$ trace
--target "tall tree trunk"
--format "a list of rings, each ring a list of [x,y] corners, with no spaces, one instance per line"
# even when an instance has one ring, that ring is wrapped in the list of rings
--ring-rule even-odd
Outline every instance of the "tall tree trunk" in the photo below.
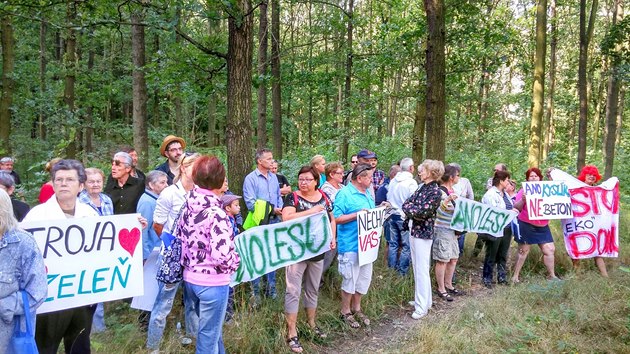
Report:
[[[428,158],[439,160],[444,160],[445,156],[446,144],[445,110],[446,106],[445,95],[445,33],[444,0],[423,0],[427,18],[428,36],[426,54],[426,62],[425,69],[427,77],[426,112],[426,133],[427,137],[426,156]]]
[[[132,80],[133,102],[133,141],[134,147],[141,158],[139,160],[139,169],[146,170],[148,166],[148,140],[147,117],[147,89],[144,72],[145,62],[145,28],[142,22],[144,18],[144,9],[137,9],[131,15],[131,23],[132,59],[133,67]]]
[[[42,15],[42,19],[40,23],[40,39],[39,43],[40,51],[40,99],[44,99],[45,94],[46,90],[46,70],[47,66],[46,51],[46,43],[47,23],[46,19]],[[46,117],[46,113],[43,105],[41,105],[39,113],[38,122],[38,134],[40,139],[45,141],[47,135],[45,124]]]
[[[173,93],[173,101],[175,117],[175,131],[178,136],[187,136],[187,126],[184,115],[183,110],[182,94],[181,85],[181,81],[178,80],[175,85],[175,89]],[[178,30],[181,29],[182,18],[181,13],[181,9],[178,5],[176,12],[176,16],[177,22],[176,27]],[[181,45],[181,36],[176,34],[175,39],[176,46]],[[148,1],[150,0],[143,0]]]
[[[279,0],[271,0],[272,5],[271,28],[272,39],[271,40],[271,64],[272,86],[272,104],[273,126],[273,148],[275,159],[281,159],[283,154],[282,147],[282,125],[281,102],[281,87],[280,58],[280,9]]]
[[[384,115],[383,113],[385,109],[384,106],[384,101],[385,93],[384,95],[385,77],[385,65],[381,64],[379,68],[379,73],[378,90],[379,96],[377,110],[377,134],[379,137],[382,136],[383,127],[386,123],[382,120]]]
[[[412,157],[415,163],[419,164],[423,159],[425,136],[426,112],[426,107],[425,92],[419,92],[416,101],[415,115],[413,132],[412,141]]]
[[[587,133],[588,117],[588,93],[587,74],[588,52],[589,44],[592,37],[595,18],[598,6],[598,0],[593,0],[590,14],[587,25],[586,14],[586,0],[580,0],[580,22],[579,45],[578,78],[579,109],[580,115],[578,133],[577,171],[580,171],[585,164],[586,158]]]
[[[13,98],[15,82],[13,78],[13,74],[15,63],[15,42],[11,16],[6,12],[0,20],[2,59],[2,95],[0,99],[0,127],[1,125],[0,134],[1,145],[8,155],[11,152],[11,148],[9,139],[11,135],[11,125],[12,121],[11,108]]]
[[[606,85],[606,81],[599,79],[597,85],[598,87],[594,97],[590,100],[595,103],[595,106],[593,114],[593,120],[595,124],[593,131],[593,149],[595,152],[598,148],[599,140],[600,122],[601,123],[602,97],[604,90],[604,86]],[[606,72],[607,68],[605,64],[602,67],[602,72]]]
[[[401,95],[402,79],[402,69],[400,68],[397,72],[394,84],[394,91],[393,89],[394,94],[391,99],[391,108],[389,117],[390,117],[388,125],[387,136],[391,137],[395,134],[395,130],[397,117],[397,112],[398,96]]]
[[[623,115],[624,111],[623,107],[625,107],[625,92],[626,92],[624,88],[620,87],[619,100],[619,107],[617,115],[616,136],[615,140],[615,144],[620,144],[621,142],[621,136],[623,119]]]
[[[242,193],[243,182],[252,165],[253,147],[253,130],[251,121],[252,105],[252,80],[251,76],[253,48],[253,19],[251,14],[252,6],[251,0],[237,0],[228,21],[229,25],[228,55],[227,62],[227,117],[226,136],[228,160],[228,168],[230,172],[231,188],[236,195]]]
[[[66,157],[72,159],[76,158],[77,150],[76,138],[77,126],[74,122],[75,114],[75,87],[77,62],[76,53],[76,38],[75,25],[77,13],[77,3],[73,0],[68,0],[66,6],[67,34],[65,50],[64,63],[66,73],[64,83],[64,102],[68,111],[68,116],[70,124],[66,124],[66,132],[69,143],[66,147]]]
[[[152,104],[151,110],[152,114],[152,121],[156,124],[161,121],[160,116],[160,108],[159,104],[160,98],[160,92],[158,86],[156,85],[153,91]],[[160,49],[160,38],[158,33],[155,33],[153,39],[153,53],[158,53]],[[155,62],[159,65],[160,58],[158,54],[156,57]]]
[[[552,146],[555,132],[554,123],[554,97],[556,81],[557,47],[557,25],[556,0],[551,0],[550,7],[551,25],[550,29],[551,33],[550,49],[549,92],[548,90],[547,106],[545,124],[545,133],[544,144],[542,152],[542,160],[546,161],[549,152]]]
[[[347,28],[347,39],[346,57],[345,80],[343,104],[344,116],[344,120],[342,136],[341,158],[343,165],[347,162],[349,146],[350,127],[351,117],[351,85],[353,61],[353,24],[354,18],[353,14],[354,8],[354,0],[348,0],[348,7],[346,12],[348,21]]]
[[[267,0],[262,0],[259,5],[260,15],[259,19],[258,48],[258,78],[259,82],[258,91],[258,100],[257,104],[258,114],[257,144],[258,148],[262,148],[266,146],[267,142],[267,134],[266,130],[267,122],[267,62],[268,40],[268,5]]]
[[[85,153],[83,156],[84,163],[87,163],[88,156],[93,150],[93,137],[94,133],[93,120],[93,104],[89,103],[86,109],[85,128],[85,138],[84,149]],[[94,66],[95,52],[93,47],[90,47],[88,54],[88,62],[87,64],[88,72],[92,72]],[[93,94],[94,88],[92,84],[88,84],[88,87],[90,94]]]
[[[533,101],[532,117],[530,127],[530,143],[528,153],[528,167],[538,167],[540,164],[540,154],[542,130],[542,122],[544,107],[544,88],[545,70],[546,44],[547,0],[538,0],[536,15],[536,48],[534,68]]]
[[[610,178],[613,172],[615,151],[615,141],[617,134],[617,115],[619,107],[624,108],[619,103],[620,82],[618,76],[620,67],[619,62],[619,58],[613,57],[611,61],[608,85],[608,91],[606,105],[606,117],[605,152],[605,165],[604,178]],[[621,0],[616,0],[613,12],[613,17],[612,26],[615,26],[623,17],[623,9]],[[621,47],[621,44],[616,45]],[[621,124],[618,128],[621,129]]]

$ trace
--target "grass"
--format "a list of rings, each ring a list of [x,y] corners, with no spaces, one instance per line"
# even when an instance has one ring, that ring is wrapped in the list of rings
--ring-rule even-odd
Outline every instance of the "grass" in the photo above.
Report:
[[[375,335],[383,339],[378,352],[494,353],[498,352],[521,353],[541,352],[567,353],[590,352],[615,353],[630,352],[630,272],[619,269],[630,264],[630,208],[624,207],[621,214],[620,227],[620,258],[607,260],[610,279],[602,279],[591,261],[582,261],[582,272],[575,274],[571,268],[571,262],[564,248],[559,222],[552,222],[553,233],[556,237],[556,273],[565,280],[561,282],[546,282],[541,253],[537,247],[533,247],[522,273],[523,284],[512,287],[501,287],[491,291],[479,290],[481,257],[474,259],[468,253],[461,259],[458,269],[459,286],[471,294],[457,299],[454,306],[437,310],[421,321],[408,320],[406,304],[413,296],[413,281],[411,275],[401,277],[385,267],[382,253],[375,264],[373,279],[369,293],[363,299],[364,312],[376,323],[391,323],[405,318],[405,330],[373,334],[349,329],[342,324],[339,318],[340,295],[339,288],[341,280],[334,268],[325,273],[325,284],[320,293],[318,311],[318,325],[330,335],[326,340],[314,338],[305,323],[305,314],[301,312],[298,319],[298,329],[305,352],[365,352],[360,342]],[[258,309],[251,309],[249,298],[249,287],[246,283],[236,288],[236,319],[224,328],[224,340],[228,353],[289,353],[285,342],[286,332],[283,313],[283,296],[275,300],[266,299]],[[137,311],[129,309],[127,304],[119,301],[106,304],[106,320],[108,327],[106,333],[92,334],[92,346],[95,353],[145,353],[146,333],[140,331],[136,323]],[[161,349],[167,353],[194,353],[194,346],[180,347],[174,329],[177,322],[182,322],[181,301],[177,300],[168,321]],[[284,273],[281,269],[277,274],[279,295],[284,292]],[[467,238],[467,250],[472,250],[475,236]]]

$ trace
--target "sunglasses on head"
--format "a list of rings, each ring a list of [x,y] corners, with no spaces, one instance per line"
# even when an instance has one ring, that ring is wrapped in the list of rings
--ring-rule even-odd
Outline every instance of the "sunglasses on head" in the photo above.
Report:
[[[112,162],[113,165],[118,166],[126,166],[127,164],[119,160],[113,159]]]

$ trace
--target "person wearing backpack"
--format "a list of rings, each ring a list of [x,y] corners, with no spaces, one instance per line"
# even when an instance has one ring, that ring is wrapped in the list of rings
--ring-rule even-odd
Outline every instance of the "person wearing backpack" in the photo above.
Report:
[[[315,336],[321,338],[328,337],[317,325],[315,321],[319,288],[324,262],[324,252],[322,254],[286,267],[285,316],[288,328],[288,335],[287,344],[292,352],[301,353],[303,349],[299,341],[297,330],[297,317],[299,309],[299,302],[303,283],[304,285],[304,302],[308,324]],[[318,171],[313,166],[303,166],[298,173],[298,190],[286,195],[282,215],[284,221],[315,214],[326,211],[331,222],[332,234],[331,249],[336,248],[336,227],[332,212],[332,204],[326,194],[317,188],[320,179]]]

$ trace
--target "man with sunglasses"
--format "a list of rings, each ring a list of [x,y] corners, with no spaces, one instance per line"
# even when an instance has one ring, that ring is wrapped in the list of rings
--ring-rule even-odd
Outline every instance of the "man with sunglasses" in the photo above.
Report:
[[[356,154],[351,156],[350,165],[350,166],[349,170],[345,171],[344,170],[343,181],[347,181],[346,180],[348,176],[352,171],[353,169],[359,162],[357,155]]]
[[[166,173],[168,185],[173,184],[173,180],[178,172],[178,164],[179,157],[183,154],[187,144],[183,138],[172,135],[168,135],[163,141],[160,147],[160,154],[168,159],[165,162],[155,168],[155,169]]]
[[[128,153],[120,151],[116,153],[112,159],[111,176],[114,182],[113,184],[108,184],[103,191],[112,199],[114,210],[114,214],[125,214],[136,213],[137,204],[144,191],[144,182],[132,176],[131,174],[133,163],[132,157]]]

